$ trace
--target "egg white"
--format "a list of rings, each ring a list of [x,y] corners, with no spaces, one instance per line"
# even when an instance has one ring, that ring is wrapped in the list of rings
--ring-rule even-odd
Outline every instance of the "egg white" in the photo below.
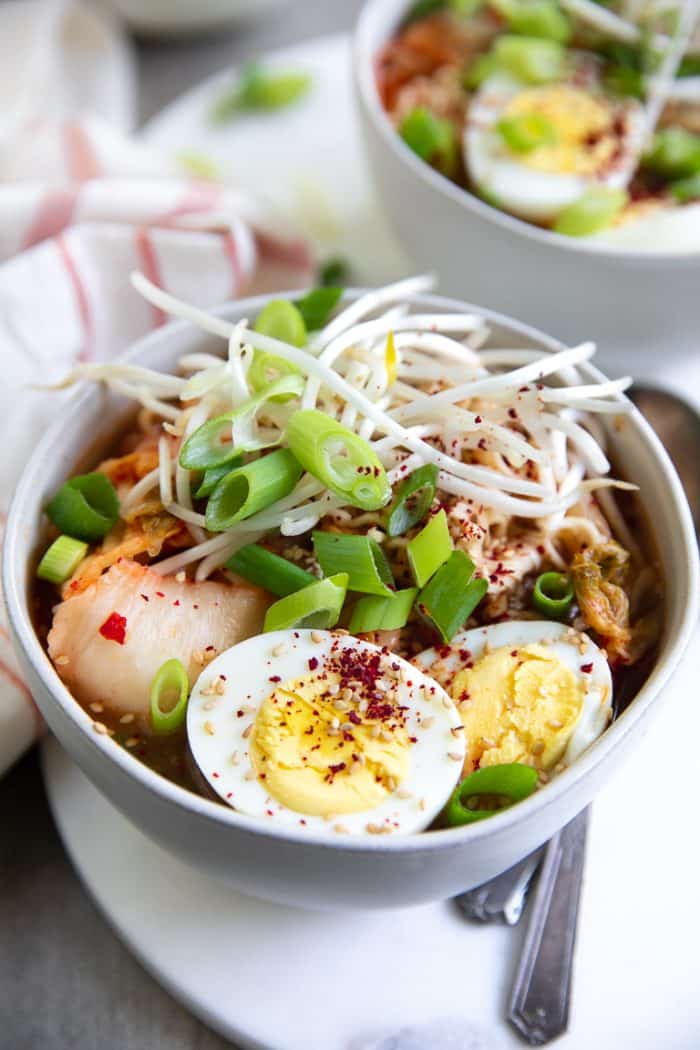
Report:
[[[187,712],[187,732],[190,749],[199,769],[213,790],[238,812],[257,817],[275,826],[330,830],[335,824],[351,834],[367,834],[367,824],[389,826],[393,832],[408,833],[423,830],[437,817],[461,775],[466,748],[463,733],[450,731],[461,725],[459,712],[452,700],[434,680],[394,654],[389,654],[389,663],[399,666],[398,702],[405,707],[406,731],[417,740],[410,748],[410,769],[397,789],[406,799],[393,792],[380,805],[356,813],[345,813],[331,819],[291,810],[269,795],[259,778],[250,776],[252,766],[248,751],[251,727],[261,704],[279,685],[309,675],[309,661],[317,661],[320,672],[331,654],[341,648],[379,652],[379,648],[352,636],[323,631],[298,630],[273,632],[251,638],[221,653],[200,675],[192,690]],[[429,716],[432,720],[427,727],[420,723]],[[237,752],[238,762],[234,764],[231,757]]]
[[[548,647],[556,659],[573,673],[578,682],[583,684],[585,692],[580,714],[566,748],[562,761],[567,766],[598,738],[608,725],[611,717],[613,690],[610,667],[604,654],[588,635],[576,632],[566,625],[551,621],[533,621],[524,620],[503,622],[461,632],[455,636],[449,647],[433,648],[423,651],[414,658],[414,663],[424,671],[431,674],[447,688],[468,662],[476,662],[488,648],[494,650],[503,647],[516,648],[539,643]],[[593,665],[589,673],[583,673],[581,667],[589,664]]]
[[[529,221],[546,223],[555,220],[564,208],[578,200],[592,186],[606,186],[612,188],[625,188],[638,155],[638,143],[643,133],[643,109],[634,99],[627,103],[627,129],[621,162],[602,176],[546,172],[535,170],[519,160],[507,147],[496,127],[512,99],[530,87],[507,74],[497,74],[484,81],[471,103],[463,136],[464,161],[471,180],[480,192],[497,207]]]
[[[625,250],[640,251],[647,253],[665,252],[682,254],[700,252],[700,203],[689,203],[681,206],[663,205],[647,214],[612,227],[592,236],[591,241],[604,246]]]

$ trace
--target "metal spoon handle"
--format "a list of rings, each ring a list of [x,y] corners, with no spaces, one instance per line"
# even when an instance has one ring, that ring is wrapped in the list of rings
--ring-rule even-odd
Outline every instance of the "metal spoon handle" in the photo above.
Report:
[[[571,993],[573,960],[584,858],[588,812],[584,811],[552,838],[547,847],[531,907],[531,914],[510,998],[507,1018],[530,1046],[544,1045],[562,1034],[567,1028]]]

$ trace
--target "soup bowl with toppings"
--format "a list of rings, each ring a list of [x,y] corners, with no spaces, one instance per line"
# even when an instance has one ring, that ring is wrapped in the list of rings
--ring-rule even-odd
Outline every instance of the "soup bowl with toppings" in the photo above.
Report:
[[[354,51],[355,83],[366,147],[383,209],[417,265],[438,272],[443,290],[455,295],[468,294],[489,307],[502,308],[565,339],[595,338],[605,354],[694,351],[697,323],[695,292],[700,274],[700,76],[699,43],[692,41],[669,90],[651,142],[647,144],[645,103],[661,80],[660,60],[669,38],[660,32],[654,36],[592,0],[491,0],[470,4],[449,0],[417,5],[409,0],[368,0],[357,26]]]
[[[40,443],[16,492],[4,539],[4,590],[12,629],[26,678],[51,729],[88,776],[144,833],[186,860],[244,892],[307,907],[391,907],[447,897],[496,875],[540,844],[586,806],[646,728],[693,629],[699,572],[690,515],[678,479],[658,440],[622,393],[626,381],[607,381],[590,363],[592,343],[569,347],[498,314],[430,294],[430,281],[420,277],[372,292],[313,291],[299,300],[256,298],[207,315],[135,279],[148,300],[185,319],[152,333],[115,363],[79,365],[65,383],[85,382]]]

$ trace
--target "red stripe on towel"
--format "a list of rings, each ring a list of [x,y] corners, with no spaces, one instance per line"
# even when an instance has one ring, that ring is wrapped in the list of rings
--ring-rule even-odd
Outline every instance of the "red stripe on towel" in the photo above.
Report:
[[[84,128],[78,122],[66,122],[63,126],[63,138],[67,170],[71,179],[80,182],[95,178],[101,174],[101,168],[92,144]]]
[[[58,235],[69,226],[72,220],[79,192],[79,188],[75,186],[48,191],[45,195],[37,210],[35,216],[26,233],[20,250],[25,250],[47,239]]]
[[[149,231],[144,227],[138,227],[135,232],[135,246],[140,259],[142,271],[149,281],[159,287],[163,287],[158,259]],[[165,312],[157,306],[152,306],[154,326],[157,327],[165,323],[166,317]]]
[[[90,306],[86,288],[73,258],[68,247],[65,237],[58,236],[55,241],[71,283],[73,287],[83,330],[84,342],[83,348],[78,355],[78,360],[85,360],[91,358],[93,351],[94,334]]]

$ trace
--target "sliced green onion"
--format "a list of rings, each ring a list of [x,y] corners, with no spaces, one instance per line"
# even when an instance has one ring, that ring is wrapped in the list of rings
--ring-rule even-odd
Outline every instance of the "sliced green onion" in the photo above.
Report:
[[[228,464],[230,470],[233,463],[244,452],[257,450],[279,443],[279,435],[275,433],[271,439],[254,435],[252,426],[255,415],[268,401],[283,400],[299,396],[303,390],[304,380],[299,372],[284,374],[266,386],[258,393],[236,409],[207,421],[190,435],[182,445],[179,456],[179,463],[183,468],[191,470],[208,470]]]
[[[296,302],[296,306],[303,319],[307,331],[313,331],[323,328],[328,321],[343,292],[342,287],[324,286],[312,290],[304,297]]]
[[[289,449],[278,449],[230,472],[217,485],[208,501],[205,514],[206,528],[213,532],[220,532],[264,509],[290,493],[302,475],[302,468]]]
[[[78,566],[86,556],[89,544],[65,535],[61,535],[50,545],[40,561],[36,573],[38,577],[55,584],[60,584],[73,575]]]
[[[72,537],[90,543],[103,538],[115,524],[119,515],[119,501],[115,488],[107,476],[101,473],[96,472],[74,477],[64,483],[49,503],[46,509],[47,515],[60,531]]]
[[[437,117],[426,107],[416,107],[405,116],[399,127],[399,134],[409,148],[423,160],[438,168],[447,175],[454,173],[457,162],[457,140],[454,126],[450,121]]]
[[[675,179],[692,175],[700,172],[700,135],[696,135],[680,127],[668,127],[658,131],[654,136],[651,148],[642,159],[643,167],[667,178]]]
[[[307,329],[302,315],[297,307],[290,300],[279,299],[268,302],[256,319],[254,328],[256,332],[287,343],[296,347],[304,347],[308,340]]]
[[[174,658],[163,663],[153,678],[150,695],[151,724],[154,732],[159,735],[169,735],[178,731],[184,725],[189,695],[189,683],[186,669],[180,660]]]
[[[349,625],[349,631],[354,635],[384,630],[396,630],[404,627],[408,620],[416,597],[418,593],[418,588],[408,588],[385,597],[373,596],[365,597],[358,600],[353,609]]]
[[[517,79],[533,85],[548,83],[560,79],[564,70],[565,49],[557,41],[541,39],[534,37],[505,34],[497,39],[491,53],[498,68],[513,75]]]
[[[603,78],[605,87],[613,94],[624,98],[631,97],[643,99],[645,82],[644,74],[640,70],[621,65],[612,65],[606,71]]]
[[[345,286],[348,282],[350,271],[350,264],[344,257],[336,256],[328,259],[320,266],[318,274],[318,281],[321,286]]]
[[[497,72],[498,67],[493,54],[481,54],[471,61],[462,74],[462,85],[466,90],[471,91],[476,90],[487,79]]]
[[[700,199],[700,172],[682,179],[676,180],[669,185],[669,189],[673,197],[680,203],[687,203],[688,201]]]
[[[444,509],[440,510],[410,542],[407,547],[407,555],[412,574],[416,584],[419,588],[424,586],[433,575],[450,557],[452,550],[452,542]]]
[[[556,0],[491,0],[491,4],[506,20],[510,31],[519,35],[551,40],[565,45],[571,34],[571,24]]]
[[[610,226],[615,218],[628,202],[629,197],[625,190],[602,186],[590,188],[578,200],[562,210],[553,228],[555,232],[569,236],[584,236],[598,232]]]
[[[368,443],[328,415],[318,410],[310,409],[294,412],[288,422],[286,436],[289,446],[303,467],[329,489],[348,503],[367,511],[377,510],[385,506],[391,497],[391,488],[384,467]]]
[[[503,118],[497,122],[496,128],[508,147],[515,152],[527,152],[542,146],[556,144],[558,137],[553,123],[541,114],[532,113]]]
[[[234,469],[241,465],[242,460],[240,456],[235,459],[218,466],[206,470],[197,489],[193,494],[196,499],[209,497],[220,480]]]
[[[473,578],[474,562],[462,551],[456,550],[435,574],[417,596],[416,607],[421,616],[435,627],[445,643],[449,643],[475,609],[486,593],[489,584],[482,578]]]
[[[362,593],[385,596],[393,593],[395,589],[393,577],[384,553],[378,543],[366,536],[314,531],[313,541],[316,558],[326,576],[342,573],[348,574],[348,589]]]
[[[295,365],[283,358],[260,350],[255,350],[247,375],[247,380],[254,393],[262,393],[273,383],[286,376],[302,376],[301,370]],[[277,394],[267,398],[271,401],[278,402],[287,401],[296,396],[296,392]]]
[[[327,629],[337,625],[346,595],[348,579],[346,574],[341,573],[322,580],[282,598],[268,608],[264,623],[264,632],[296,628],[314,628]]]
[[[442,822],[448,826],[455,827],[487,818],[530,796],[535,790],[538,779],[537,769],[519,762],[500,765],[486,766],[470,774],[457,785],[442,814]],[[480,807],[479,802],[484,796],[489,803],[496,799],[502,799],[505,804],[498,806]]]
[[[310,74],[293,72],[277,74],[266,73],[256,64],[249,64],[243,70],[238,83],[219,98],[212,110],[212,119],[218,123],[226,122],[242,111],[269,111],[286,107],[302,97],[308,90],[311,84]]]
[[[276,595],[284,597],[316,582],[316,577],[288,560],[256,544],[249,544],[239,549],[226,563],[226,567],[240,576]]]
[[[566,618],[574,601],[575,593],[573,583],[566,574],[552,571],[541,574],[536,581],[532,596],[532,603],[535,609],[550,619],[558,620]]]
[[[427,464],[416,469],[398,485],[394,494],[394,498],[388,513],[387,524],[387,534],[391,537],[401,536],[423,520],[433,501],[437,486],[439,471],[434,464]]]

